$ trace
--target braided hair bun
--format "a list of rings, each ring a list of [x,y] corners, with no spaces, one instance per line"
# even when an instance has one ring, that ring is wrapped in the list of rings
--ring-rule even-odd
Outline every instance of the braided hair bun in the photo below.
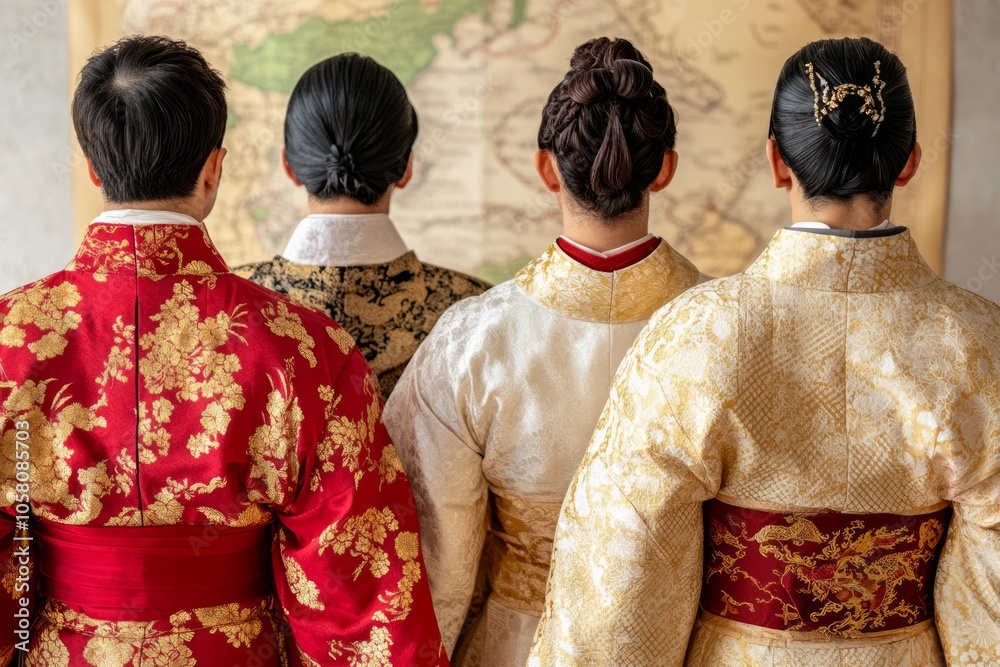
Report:
[[[675,112],[669,104],[665,89],[654,80],[652,66],[628,40],[602,37],[587,42],[576,49],[571,60],[571,69],[551,93],[543,112],[538,138],[539,148],[553,153],[566,188],[585,209],[604,219],[612,219],[640,207],[650,185],[660,172],[664,155],[674,147],[676,136]]]

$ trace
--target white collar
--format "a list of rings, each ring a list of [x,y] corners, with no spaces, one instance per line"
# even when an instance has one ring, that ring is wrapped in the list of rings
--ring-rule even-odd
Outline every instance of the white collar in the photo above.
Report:
[[[795,223],[790,227],[793,229],[830,229],[829,225],[821,222],[807,222],[801,222]],[[894,225],[889,219],[885,220],[879,225],[870,229],[870,231],[888,229],[894,226]]]
[[[157,210],[118,209],[103,212],[91,223],[106,223],[130,225],[171,224],[198,225],[203,224],[188,215],[173,211]]]
[[[407,253],[408,249],[389,217],[383,214],[341,215],[324,214],[309,216],[301,221],[294,231],[282,255],[284,259],[295,263],[318,266],[341,267],[389,263]]]
[[[609,251],[600,252],[578,243],[565,236],[558,237],[568,244],[577,249],[599,258],[608,258],[613,257],[645,243],[654,237],[653,233],[649,233],[642,238]]]

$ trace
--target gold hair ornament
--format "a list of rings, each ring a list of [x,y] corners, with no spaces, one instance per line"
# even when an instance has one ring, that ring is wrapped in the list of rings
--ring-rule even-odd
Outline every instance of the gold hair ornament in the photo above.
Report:
[[[816,73],[813,63],[807,63],[805,67],[809,77],[810,85],[814,93],[814,114],[818,125],[822,125],[822,118],[839,107],[842,102],[850,95],[857,95],[862,98],[864,103],[859,111],[871,118],[875,125],[872,137],[876,136],[886,116],[886,108],[882,96],[882,92],[886,84],[880,77],[880,61],[875,61],[874,65],[876,73],[870,85],[842,84],[831,89],[829,82],[821,75]],[[817,87],[817,77],[820,83]]]

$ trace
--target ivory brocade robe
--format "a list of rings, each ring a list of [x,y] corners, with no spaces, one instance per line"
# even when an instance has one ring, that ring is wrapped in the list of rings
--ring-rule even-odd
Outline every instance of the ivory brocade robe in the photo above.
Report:
[[[523,667],[542,607],[552,540],[560,505],[603,407],[618,363],[652,313],[701,279],[696,268],[662,241],[649,257],[615,273],[595,271],[572,259],[555,245],[511,280],[479,296],[460,302],[447,311],[412,360],[386,406],[386,422],[414,488],[423,533],[430,583],[443,639],[455,665]]]
[[[937,278],[922,260],[907,230],[898,228],[879,236],[781,230],[747,272],[698,286],[656,314],[626,357],[581,468],[569,488],[557,531],[547,601],[528,666],[610,665],[715,667],[1000,665],[1000,307]]]
[[[491,286],[476,278],[452,270],[421,262],[414,253],[402,247],[400,255],[387,257],[376,248],[366,250],[376,261],[360,263],[350,256],[354,248],[365,254],[364,243],[390,245],[398,236],[393,229],[379,229],[392,224],[386,216],[309,216],[294,233],[311,246],[309,255],[294,261],[283,256],[235,268],[235,273],[311,307],[325,311],[353,337],[379,380],[383,396],[387,399],[411,357],[447,308],[461,299],[483,293]],[[321,254],[327,247],[335,265],[318,265],[317,250]],[[385,233],[368,235],[363,228],[370,225]],[[337,225],[330,228],[323,227],[323,217],[332,218]],[[343,235],[352,236],[345,245]]]
[[[12,624],[19,596],[56,592],[33,610],[27,665],[218,667],[233,665],[446,665],[420,552],[417,518],[410,488],[382,421],[378,383],[349,335],[329,318],[230,273],[201,224],[92,224],[68,269],[0,297],[0,575],[0,665],[16,659]],[[16,526],[14,516],[25,499],[15,480],[22,438],[28,443],[32,574],[29,593],[17,592]],[[143,600],[207,595],[222,599],[210,607],[153,609]],[[215,589],[232,584],[234,599]],[[79,542],[80,531],[93,536],[95,543]]]

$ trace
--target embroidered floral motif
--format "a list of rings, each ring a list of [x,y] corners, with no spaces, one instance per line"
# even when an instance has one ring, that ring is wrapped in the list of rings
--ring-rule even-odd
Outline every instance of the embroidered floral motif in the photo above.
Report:
[[[388,667],[392,665],[391,655],[392,639],[388,630],[383,627],[376,626],[372,628],[369,640],[350,643],[339,641],[331,642],[329,656],[335,660],[341,660],[346,659],[346,664],[352,667]]]
[[[354,579],[358,578],[367,564],[370,573],[376,578],[382,578],[389,570],[389,558],[383,546],[389,532],[397,531],[399,527],[394,513],[387,507],[380,510],[369,508],[362,515],[348,519],[341,528],[336,522],[324,530],[320,537],[319,552],[321,556],[326,549],[330,549],[339,554],[349,553],[352,557],[360,558],[362,562],[354,571]]]
[[[68,343],[67,334],[78,327],[82,320],[80,313],[72,309],[81,303],[82,297],[77,287],[68,281],[50,287],[42,283],[6,295],[9,310],[5,316],[0,334],[0,346],[9,348],[26,347],[39,362],[62,355]]]

